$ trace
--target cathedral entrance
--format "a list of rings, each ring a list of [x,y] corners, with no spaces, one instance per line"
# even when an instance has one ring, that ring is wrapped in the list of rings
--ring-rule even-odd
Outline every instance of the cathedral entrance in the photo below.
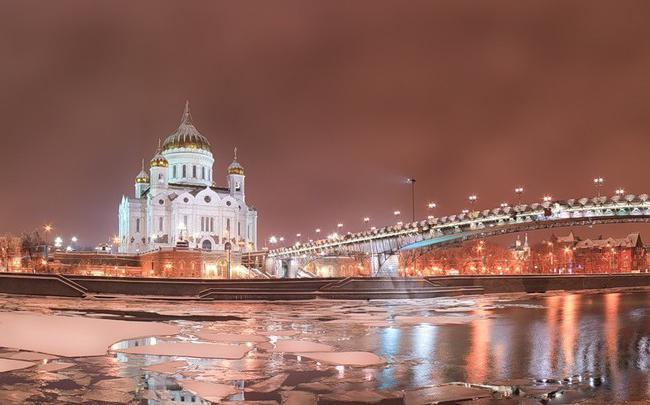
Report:
[[[212,245],[211,241],[206,239],[206,240],[203,241],[201,247],[205,250],[212,250]]]

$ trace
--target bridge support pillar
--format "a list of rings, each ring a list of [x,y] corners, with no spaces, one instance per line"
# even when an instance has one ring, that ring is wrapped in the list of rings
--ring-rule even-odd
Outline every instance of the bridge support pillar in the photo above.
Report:
[[[286,278],[296,278],[300,269],[300,265],[299,260],[294,258],[295,259],[289,259],[288,262],[287,268],[287,272],[285,275]]]

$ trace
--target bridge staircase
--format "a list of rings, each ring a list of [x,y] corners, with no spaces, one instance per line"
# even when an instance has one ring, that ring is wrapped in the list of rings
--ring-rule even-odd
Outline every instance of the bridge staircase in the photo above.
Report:
[[[61,282],[70,288],[78,292],[81,296],[85,298],[88,294],[88,288],[87,288],[80,284],[72,280],[61,274],[56,274],[55,277]]]

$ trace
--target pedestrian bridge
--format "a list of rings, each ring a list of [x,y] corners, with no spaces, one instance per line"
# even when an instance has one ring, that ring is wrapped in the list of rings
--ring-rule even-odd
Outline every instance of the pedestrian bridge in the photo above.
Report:
[[[356,256],[365,255],[370,261],[373,275],[392,275],[393,271],[385,268],[401,251],[442,246],[463,241],[534,230],[578,226],[619,223],[650,222],[650,202],[648,194],[630,195],[609,197],[601,196],[597,197],[551,201],[541,203],[521,204],[458,214],[347,234],[334,239],[324,239],[302,244],[269,250],[267,257],[267,268],[274,266],[284,266],[287,276],[295,277],[306,264],[324,256]]]

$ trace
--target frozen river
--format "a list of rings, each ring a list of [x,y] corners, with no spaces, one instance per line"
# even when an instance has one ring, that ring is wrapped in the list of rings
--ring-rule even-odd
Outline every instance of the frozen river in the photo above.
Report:
[[[313,404],[425,404],[443,400],[471,400],[470,404],[533,403],[548,399],[552,403],[610,403],[650,399],[650,290],[589,293],[553,293],[538,295],[505,295],[402,301],[319,301],[271,303],[220,303],[0,297],[0,403],[162,403]]]

